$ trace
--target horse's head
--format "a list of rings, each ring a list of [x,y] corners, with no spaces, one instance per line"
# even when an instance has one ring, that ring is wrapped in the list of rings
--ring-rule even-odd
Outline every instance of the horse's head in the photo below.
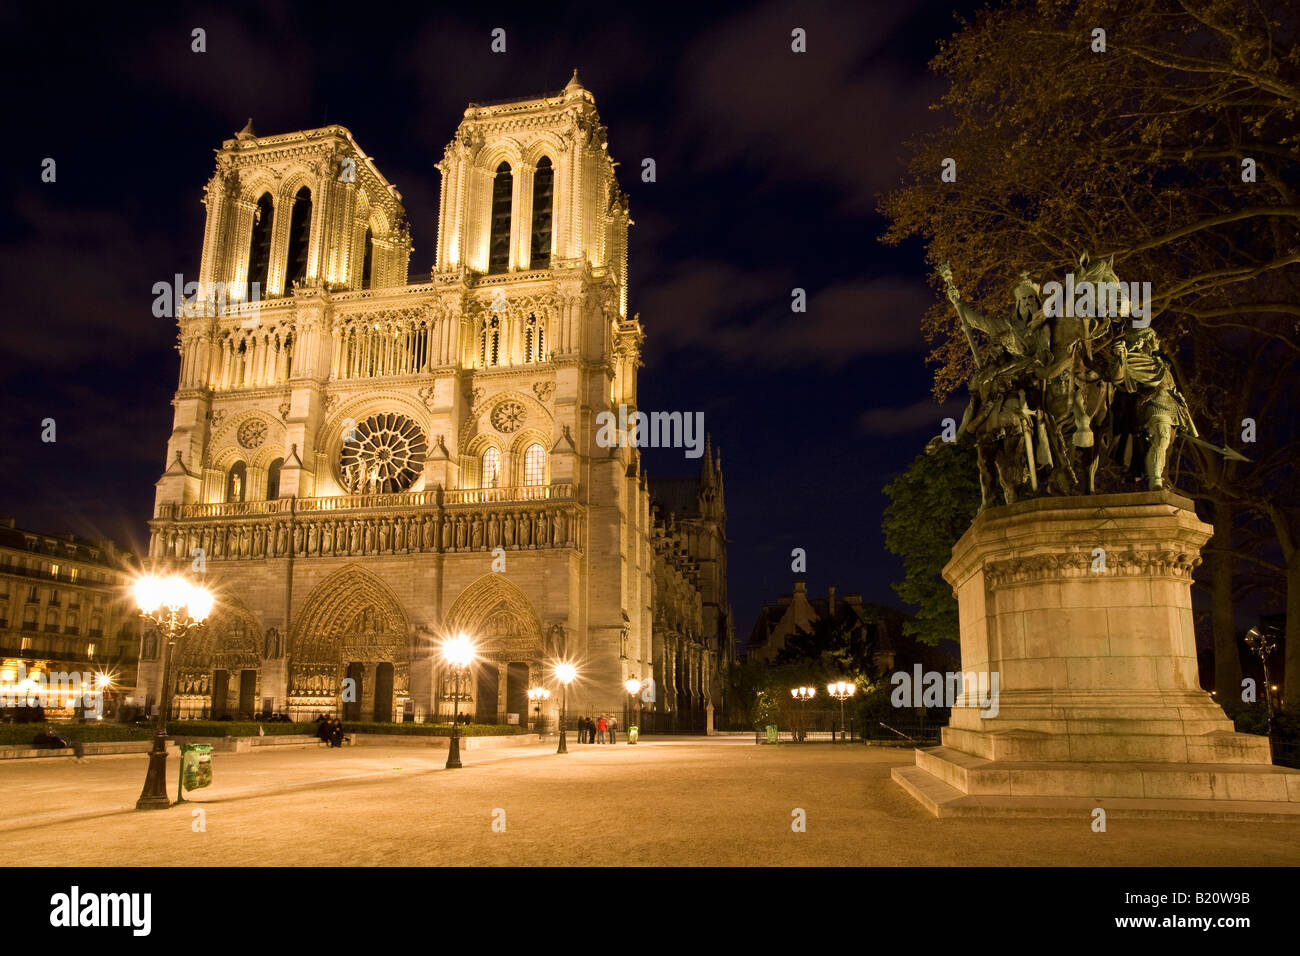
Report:
[[[1131,313],[1131,304],[1125,284],[1121,283],[1114,269],[1114,253],[1104,258],[1091,259],[1086,251],[1080,255],[1078,271],[1075,277],[1076,286],[1084,282],[1092,283],[1097,293],[1097,310],[1109,318],[1123,317],[1127,318]]]

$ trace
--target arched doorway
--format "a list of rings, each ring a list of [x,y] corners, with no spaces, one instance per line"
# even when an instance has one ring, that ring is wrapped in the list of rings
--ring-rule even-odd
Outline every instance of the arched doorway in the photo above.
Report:
[[[445,620],[448,633],[464,632],[472,638],[479,649],[479,661],[472,671],[467,692],[462,692],[460,712],[472,714],[477,723],[529,722],[527,691],[531,679],[540,679],[543,656],[542,627],[530,601],[519,587],[499,574],[488,574],[471,583],[456,599]],[[440,719],[449,719],[453,709],[451,674],[445,671],[438,683],[439,697],[436,706]]]
[[[397,698],[405,698],[409,684],[410,630],[406,615],[390,589],[375,575],[354,564],[321,582],[306,601],[296,626],[290,654],[288,707],[291,718],[309,720],[317,713],[338,714],[346,721],[372,720],[392,722]]]
[[[221,609],[210,618],[204,627],[181,639],[176,647],[175,679],[172,716],[183,718],[250,719],[255,715],[262,660],[259,651],[265,640],[254,616],[241,605],[226,597]]]

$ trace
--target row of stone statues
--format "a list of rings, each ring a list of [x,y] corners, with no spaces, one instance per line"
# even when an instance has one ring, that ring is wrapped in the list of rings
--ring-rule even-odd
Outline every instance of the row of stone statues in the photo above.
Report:
[[[1178,434],[1227,457],[1245,460],[1239,453],[1201,441],[1168,359],[1149,324],[1130,315],[1128,288],[1115,276],[1112,259],[1090,260],[1085,253],[1064,286],[1067,290],[1086,289],[1094,306],[1078,309],[1055,294],[1046,309],[1042,288],[1025,273],[1014,290],[1014,304],[1009,316],[985,316],[963,301],[946,265],[939,269],[976,361],[969,385],[969,402],[957,432],[943,437],[952,440],[971,434],[977,449],[983,508],[994,503],[994,480],[1007,504],[1038,494],[1097,493],[1097,470],[1103,459],[1111,460],[1128,481],[1144,482],[1151,491],[1164,488],[1170,447]]]
[[[284,557],[292,553],[296,557],[428,552],[482,551],[501,547],[507,549],[538,549],[575,546],[575,520],[566,507],[553,507],[533,510],[461,514],[390,516],[373,518],[262,521],[172,526],[156,532],[153,548],[163,555],[189,560],[200,550],[208,559]]]

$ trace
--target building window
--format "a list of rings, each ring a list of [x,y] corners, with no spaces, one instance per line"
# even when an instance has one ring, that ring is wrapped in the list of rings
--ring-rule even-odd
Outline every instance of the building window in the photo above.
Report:
[[[290,221],[289,241],[283,295],[291,295],[294,282],[301,284],[306,278],[311,224],[312,203],[311,191],[306,187],[302,187],[294,197]]]
[[[507,162],[501,162],[494,175],[490,227],[488,273],[499,273],[507,271],[509,264],[513,179],[511,168]]]
[[[59,606],[61,603],[61,596],[59,590],[54,589],[48,602],[50,606]]]
[[[482,367],[499,365],[500,355],[500,319],[494,316],[485,322],[480,341],[480,360]]]
[[[45,631],[50,632],[55,632],[59,628],[57,611],[52,610],[48,610],[45,620]]]
[[[28,651],[32,649],[32,637],[22,637],[20,649],[22,651]]]
[[[87,658],[93,658],[95,653],[96,647],[94,642],[88,644],[87,653]]]
[[[498,486],[500,474],[500,451],[495,447],[490,447],[482,454],[481,479],[480,488],[494,488]]]
[[[525,351],[524,362],[545,362],[545,335],[543,325],[534,314],[530,314],[526,322],[524,339]]]
[[[366,289],[372,288],[373,253],[373,233],[371,228],[367,227],[364,238],[364,245],[361,288]]]
[[[58,577],[60,570],[60,565],[53,563],[49,567],[49,573],[51,577]]]
[[[283,464],[283,458],[277,458],[270,465],[268,469],[267,494],[266,496],[268,500],[274,500],[279,498],[280,477]]]
[[[69,570],[69,580],[72,582],[76,582],[78,578],[79,574],[79,569],[74,567]]]
[[[234,464],[228,472],[226,487],[226,502],[241,502],[245,501],[247,479],[245,463],[241,461]]]
[[[253,300],[255,293],[257,298],[265,298],[269,269],[273,211],[273,202],[270,193],[264,193],[258,201],[253,214],[253,223],[250,242],[248,276],[248,286],[245,297],[246,301]]]
[[[524,486],[540,485],[544,484],[545,468],[545,451],[541,444],[535,443],[528,446],[524,455]]]
[[[531,234],[530,268],[535,269],[549,268],[551,249],[554,172],[550,157],[542,157],[538,162],[534,180]]]

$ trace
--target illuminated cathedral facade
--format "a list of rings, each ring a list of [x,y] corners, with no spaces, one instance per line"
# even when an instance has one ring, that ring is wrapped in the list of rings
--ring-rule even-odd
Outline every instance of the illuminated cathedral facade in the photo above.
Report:
[[[151,559],[198,576],[219,595],[210,625],[180,642],[175,653],[173,712],[196,716],[337,713],[347,720],[446,720],[455,705],[481,722],[532,723],[531,686],[554,691],[542,715],[552,727],[560,698],[550,663],[576,662],[580,675],[569,691],[570,714],[609,711],[653,729],[706,730],[734,647],[726,587],[725,511],[720,457],[709,447],[688,487],[672,482],[669,504],[657,501],[634,446],[597,441],[597,414],[636,406],[643,327],[627,310],[628,211],[593,98],[575,75],[554,95],[470,107],[437,166],[442,176],[435,261],[427,282],[407,283],[412,246],[400,194],[342,126],[258,137],[250,125],[220,147],[204,199],[207,212],[198,289],[178,314],[180,367],[174,421],[151,523]],[[480,654],[458,702],[438,651],[440,639],[460,631],[474,639]],[[157,637],[143,640],[140,687],[156,703],[161,681]],[[633,677],[647,689],[634,697],[624,686]]]

